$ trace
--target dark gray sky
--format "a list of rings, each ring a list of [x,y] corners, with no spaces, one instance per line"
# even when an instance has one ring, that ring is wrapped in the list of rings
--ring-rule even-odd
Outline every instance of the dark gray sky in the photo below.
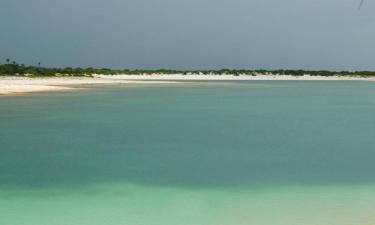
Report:
[[[0,0],[0,61],[4,62],[7,57],[26,64],[36,64],[40,60],[44,66],[86,66],[139,69],[162,68],[191,69],[246,68],[289,69],[369,70],[375,70],[375,0],[366,0],[361,10],[356,9],[360,0]]]

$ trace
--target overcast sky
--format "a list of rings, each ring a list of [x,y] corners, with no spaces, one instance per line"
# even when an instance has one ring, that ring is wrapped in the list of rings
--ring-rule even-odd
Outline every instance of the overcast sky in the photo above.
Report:
[[[8,57],[22,63],[36,65],[39,60],[45,66],[61,66],[102,67],[140,69],[160,68],[193,69],[245,68],[252,69],[315,69],[344,70],[375,70],[375,0],[366,0],[361,10],[356,9],[360,0],[0,0],[0,61],[4,62]]]

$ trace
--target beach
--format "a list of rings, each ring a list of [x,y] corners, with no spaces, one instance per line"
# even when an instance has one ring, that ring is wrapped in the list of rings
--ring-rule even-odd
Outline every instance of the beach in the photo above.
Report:
[[[80,90],[79,85],[102,84],[134,84],[141,83],[145,84],[172,83],[168,81],[156,81],[154,80],[146,81],[131,79],[133,80],[120,78],[117,78],[113,76],[106,76],[84,77],[37,77],[33,78],[29,77],[15,77],[8,76],[4,77],[0,77],[0,95],[4,95],[24,93],[39,92],[62,91]]]
[[[0,59],[0,225],[375,225],[375,65],[373,61],[375,30],[375,3],[370,1],[298,1],[192,0],[188,1],[154,0],[125,1],[117,0],[100,1],[78,0],[51,1],[45,0],[33,1],[9,0],[0,5],[1,24]]]
[[[310,76],[270,75],[258,75],[254,76],[244,75],[240,75],[236,76],[232,75],[206,75],[198,74],[194,75],[172,74],[154,74],[150,75],[95,75],[92,77],[20,77],[8,76],[0,77],[0,95],[5,95],[38,92],[63,91],[79,90],[79,85],[98,84],[162,84],[181,81],[241,81],[252,80],[256,81],[269,80],[283,80],[287,81],[298,80],[304,81],[313,80],[311,81],[328,80],[336,81],[345,80],[368,81],[375,81],[375,78],[346,77],[334,76],[327,77],[321,76]]]
[[[95,77],[99,78],[122,80],[120,79],[131,80],[172,80],[195,81],[217,81],[224,80],[234,81],[247,80],[261,81],[263,80],[267,81],[276,80],[288,80],[292,81],[297,80],[305,81],[312,80],[323,81],[327,80],[327,81],[331,80],[335,81],[354,80],[371,81],[375,81],[375,77],[367,78],[361,77],[339,76],[316,76],[306,75],[302,76],[282,75],[263,74],[249,75],[229,75],[210,74],[206,75],[202,74],[192,74],[188,75],[180,74],[152,74],[150,75],[146,74],[144,75],[95,75]]]

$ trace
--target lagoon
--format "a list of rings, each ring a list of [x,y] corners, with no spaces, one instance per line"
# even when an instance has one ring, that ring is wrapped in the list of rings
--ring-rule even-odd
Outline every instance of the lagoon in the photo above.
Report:
[[[375,83],[360,81],[210,81],[155,85],[121,85],[99,86],[83,91],[0,97],[0,224],[25,225],[44,225],[148,224],[225,225],[233,224],[316,225],[373,224],[375,203],[375,138]]]

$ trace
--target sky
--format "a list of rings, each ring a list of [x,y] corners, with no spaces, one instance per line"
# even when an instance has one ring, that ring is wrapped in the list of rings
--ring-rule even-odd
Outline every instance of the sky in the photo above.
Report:
[[[375,0],[365,0],[362,8],[358,11],[359,0],[0,0],[0,62],[4,63],[6,58],[29,65],[36,65],[40,61],[42,66],[55,67],[99,67],[139,69],[157,69],[161,68],[180,69],[294,69],[329,70],[375,70]]]

